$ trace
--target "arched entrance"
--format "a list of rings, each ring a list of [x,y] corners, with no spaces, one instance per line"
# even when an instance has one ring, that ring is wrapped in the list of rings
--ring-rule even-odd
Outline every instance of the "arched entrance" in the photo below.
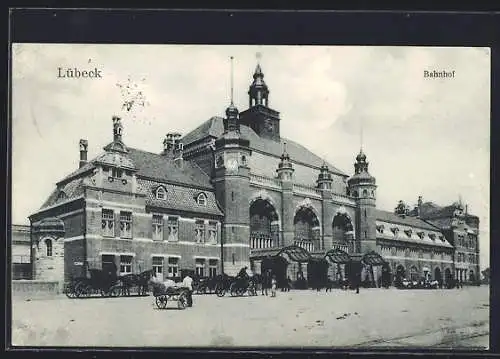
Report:
[[[328,281],[328,270],[329,262],[324,258],[312,258],[307,264],[307,277],[308,287],[317,288],[324,286]]]
[[[276,276],[277,284],[278,287],[281,288],[286,284],[287,277],[287,273],[288,261],[284,257],[280,256],[268,256],[263,259],[261,265],[261,274],[265,273],[266,271],[270,270],[272,274]]]
[[[308,251],[314,251],[315,249],[319,249],[320,233],[320,225],[319,220],[311,206],[303,205],[297,209],[294,218],[294,244],[307,250]]]
[[[445,271],[445,284],[447,288],[452,288],[454,284],[453,277],[450,269],[448,268],[446,268]]]
[[[252,249],[277,247],[279,244],[279,218],[276,210],[269,200],[261,198],[258,198],[250,203],[250,246]]]
[[[348,214],[339,212],[334,216],[332,223],[333,243],[341,243],[343,244],[348,242],[353,239],[354,234],[352,221]]]
[[[382,283],[382,269],[387,263],[381,255],[375,251],[371,251],[363,255],[361,262],[364,267],[364,271],[365,275],[364,278],[365,286],[372,287],[380,287]],[[362,281],[363,279],[363,273],[362,275]]]
[[[330,250],[326,252],[324,258],[334,266],[334,271],[335,277],[331,279],[336,281],[340,286],[344,283],[344,281],[348,279],[350,275],[351,262],[351,258],[348,253],[340,249],[336,248]]]
[[[473,270],[470,270],[469,275],[469,280],[472,284],[473,283],[476,281],[475,275]]]
[[[418,281],[419,279],[419,275],[418,270],[415,266],[411,266],[410,271],[410,280],[413,281]]]
[[[300,282],[303,286],[307,283],[307,278],[303,271],[304,267],[312,258],[309,252],[303,248],[294,245],[280,248],[255,249],[251,251],[250,258],[252,262],[261,261],[261,274],[270,269],[276,277],[278,287],[282,288],[288,283],[288,278],[296,283]]]
[[[402,282],[404,278],[405,280],[406,275],[406,271],[403,265],[397,265],[396,269],[395,280],[395,286],[398,287],[402,286]]]
[[[434,271],[434,280],[438,281],[440,289],[442,286],[443,280],[441,270],[439,267],[436,267]]]

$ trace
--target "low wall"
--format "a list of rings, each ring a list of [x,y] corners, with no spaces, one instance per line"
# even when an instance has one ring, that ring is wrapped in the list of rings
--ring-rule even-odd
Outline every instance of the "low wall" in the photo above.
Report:
[[[13,296],[50,295],[56,295],[62,293],[62,288],[63,284],[61,282],[55,281],[27,280],[12,280],[12,294]]]

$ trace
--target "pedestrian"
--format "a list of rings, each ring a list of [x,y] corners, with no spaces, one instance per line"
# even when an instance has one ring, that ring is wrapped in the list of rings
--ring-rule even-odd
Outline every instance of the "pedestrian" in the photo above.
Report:
[[[192,307],[193,303],[192,299],[193,287],[192,288],[193,279],[187,273],[182,282],[183,286],[183,287],[187,288],[187,303],[188,307]]]
[[[271,285],[271,297],[276,297],[276,289],[277,283],[275,275],[272,276]]]

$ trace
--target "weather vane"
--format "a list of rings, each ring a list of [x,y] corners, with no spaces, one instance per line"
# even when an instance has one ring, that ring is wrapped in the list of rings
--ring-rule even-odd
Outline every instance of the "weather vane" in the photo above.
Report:
[[[256,55],[257,60],[258,60],[259,62],[262,57],[262,53],[261,52],[257,52]]]

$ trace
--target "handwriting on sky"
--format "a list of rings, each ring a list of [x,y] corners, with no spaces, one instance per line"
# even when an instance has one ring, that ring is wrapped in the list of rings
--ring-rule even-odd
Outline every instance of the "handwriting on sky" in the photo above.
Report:
[[[120,89],[122,101],[121,110],[126,112],[128,114],[133,118],[136,118],[137,113],[141,111],[146,107],[150,105],[146,98],[144,92],[141,88],[144,83],[146,79],[144,77],[139,81],[133,81],[129,75],[126,82],[122,83],[117,83],[116,86]]]

